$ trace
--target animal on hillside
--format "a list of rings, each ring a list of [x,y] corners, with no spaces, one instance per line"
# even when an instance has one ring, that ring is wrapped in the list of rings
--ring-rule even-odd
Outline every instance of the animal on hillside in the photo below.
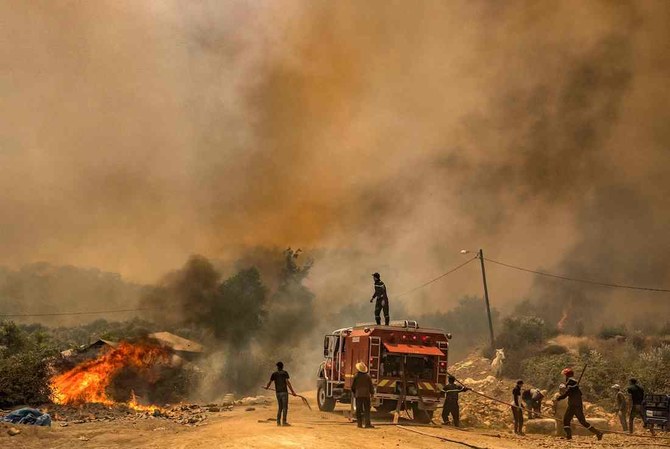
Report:
[[[501,379],[503,368],[503,361],[505,360],[505,356],[504,349],[500,348],[501,349],[496,349],[496,353],[494,358],[491,363],[491,366],[494,376]]]

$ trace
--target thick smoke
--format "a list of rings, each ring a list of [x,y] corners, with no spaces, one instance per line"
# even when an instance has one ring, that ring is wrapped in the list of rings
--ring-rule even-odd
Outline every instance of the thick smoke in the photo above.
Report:
[[[35,2],[0,5],[3,68],[0,134],[0,263],[13,266],[37,260],[100,267],[149,284],[196,252],[229,265],[256,247],[310,246],[318,261],[306,279],[319,314],[369,299],[371,271],[380,271],[392,294],[411,288],[461,262],[458,250],[484,248],[491,258],[576,276],[658,286],[670,286],[670,265],[667,258],[670,185],[665,170],[669,163],[668,98],[670,7],[666,2],[423,2],[351,1],[225,2],[204,0],[191,2]],[[557,318],[568,303],[594,305],[586,317],[618,320],[621,303],[635,303],[641,312],[667,307],[659,296],[591,289],[555,282],[534,282],[531,276],[490,266],[489,281],[493,303],[503,309],[527,297]],[[449,310],[463,294],[480,292],[477,268],[473,265],[403,300],[407,315]],[[261,282],[272,292],[281,289],[279,276]],[[199,279],[206,291],[224,278]],[[279,319],[281,311],[268,306],[266,320]]]
[[[152,321],[183,334],[184,332],[203,342],[208,349],[209,363],[200,363],[207,370],[202,395],[212,397],[229,391],[246,392],[258,389],[278,359],[290,363],[304,338],[313,331],[315,323],[313,295],[302,283],[312,265],[310,261],[298,263],[301,251],[288,249],[282,253],[265,251],[262,266],[274,265],[268,277],[272,278],[273,271],[277,272],[276,287],[271,290],[265,287],[260,270],[254,266],[242,269],[226,279],[211,261],[201,256],[192,256],[182,268],[169,274],[156,286],[148,291],[142,302]]]

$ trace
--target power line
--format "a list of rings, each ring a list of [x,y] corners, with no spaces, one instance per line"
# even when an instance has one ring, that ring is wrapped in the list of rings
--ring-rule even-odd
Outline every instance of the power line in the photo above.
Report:
[[[542,276],[560,279],[570,281],[608,287],[635,290],[670,293],[670,289],[656,288],[636,286],[621,284],[607,282],[603,282],[580,278],[576,278],[544,272],[533,270],[526,268],[508,264],[487,258],[484,258],[486,261],[509,268]]]
[[[397,298],[413,292],[429,285],[456,271],[478,258],[477,256],[474,257],[459,265],[440,275],[439,276],[416,287],[394,296]]]
[[[103,314],[114,313],[121,313],[142,311],[157,310],[157,309],[140,308],[138,309],[129,309],[111,310],[89,311],[70,312],[50,313],[28,314],[0,314],[0,317],[34,317],[57,316],[64,316],[87,315]]]
[[[65,312],[51,313],[23,314],[0,314],[0,317],[36,317],[59,316],[69,316],[90,315],[116,313],[122,313],[157,310],[159,309],[143,308],[138,308],[136,309],[104,310],[92,311]],[[439,276],[416,287],[394,296],[396,297],[400,297],[413,292],[433,283],[454,272],[478,258],[476,256],[444,273]]]

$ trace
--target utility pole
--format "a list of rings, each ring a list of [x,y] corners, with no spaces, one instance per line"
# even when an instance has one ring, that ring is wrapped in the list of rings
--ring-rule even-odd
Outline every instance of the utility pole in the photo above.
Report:
[[[490,343],[491,345],[492,357],[495,353],[495,344],[494,335],[490,305],[487,285],[485,269],[483,250],[479,249],[477,256],[480,260],[482,274],[484,293],[485,301],[488,318],[488,322],[490,335]]]

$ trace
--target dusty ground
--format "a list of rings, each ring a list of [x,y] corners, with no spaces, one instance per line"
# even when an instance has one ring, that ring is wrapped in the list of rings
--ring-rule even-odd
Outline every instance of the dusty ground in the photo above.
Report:
[[[29,426],[13,426],[22,430],[18,436],[7,435],[7,426],[0,426],[0,448],[65,448],[69,449],[108,448],[161,448],[208,449],[233,447],[238,448],[307,448],[326,447],[330,449],[379,448],[463,448],[467,446],[418,434],[390,425],[388,418],[376,417],[377,429],[358,429],[345,418],[347,406],[341,405],[332,414],[316,411],[314,393],[308,396],[315,410],[311,412],[296,398],[291,398],[289,417],[292,427],[277,427],[274,422],[274,406],[256,406],[254,411],[245,411],[245,407],[236,407],[233,411],[211,414],[201,427],[187,427],[164,419],[152,418],[134,421],[117,421],[74,424],[62,428],[57,421],[52,428],[36,428]],[[445,427],[418,427],[405,423],[409,427],[434,436],[465,442],[478,447],[494,449],[541,448],[574,448],[607,447],[641,448],[670,447],[670,440],[655,440],[614,435],[607,435],[601,443],[590,437],[577,437],[571,442],[547,436],[516,437],[508,431],[493,431],[472,428],[461,430]]]

